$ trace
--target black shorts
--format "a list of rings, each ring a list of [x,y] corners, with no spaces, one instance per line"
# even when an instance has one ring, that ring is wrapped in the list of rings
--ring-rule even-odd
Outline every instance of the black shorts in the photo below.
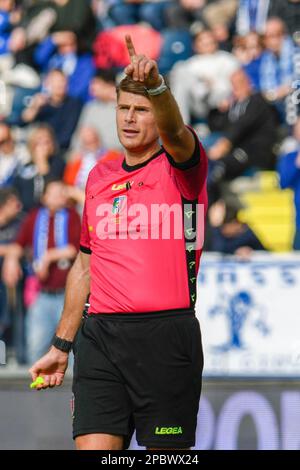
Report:
[[[195,435],[202,380],[203,357],[200,328],[199,323],[192,310],[176,310],[163,312],[136,314],[92,314],[83,320],[74,343],[74,367],[73,390],[74,402],[73,437],[86,434],[101,433],[124,436],[124,449],[128,448],[135,429],[138,445],[148,447],[158,447],[187,448],[195,445]]]

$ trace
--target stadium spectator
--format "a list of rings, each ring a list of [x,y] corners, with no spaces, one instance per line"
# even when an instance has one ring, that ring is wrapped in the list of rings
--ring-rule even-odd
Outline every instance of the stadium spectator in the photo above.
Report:
[[[8,187],[4,188],[0,188],[0,257],[4,257],[6,251],[2,249],[5,244],[11,243],[14,239],[18,232],[19,227],[24,217],[24,213],[22,211],[22,204],[20,200],[19,196],[16,190],[12,187]]]
[[[14,178],[16,174],[18,167],[27,163],[30,159],[30,155],[25,145],[15,143],[14,139],[12,135],[10,127],[4,122],[0,122],[0,187],[7,186],[11,185]]]
[[[192,25],[192,29],[195,24],[202,24],[212,29],[217,25],[228,25],[235,14],[237,6],[237,0],[177,0],[174,2],[170,2],[166,12],[167,22],[168,26],[174,28],[182,28],[189,29]]]
[[[22,70],[15,69],[13,74],[18,76],[17,72],[23,75],[29,75],[29,68],[34,67],[33,53],[36,45],[45,39],[51,33],[68,31],[73,32],[77,36],[79,43],[79,47],[81,51],[91,48],[95,33],[96,22],[92,11],[88,1],[76,0],[50,0],[52,1],[35,2],[31,5],[23,9],[23,16],[19,25],[13,31],[10,42],[10,48],[14,52],[17,66],[23,65]],[[27,68],[23,68],[25,64]]]
[[[198,120],[202,120],[206,118],[210,109],[217,107],[224,99],[229,98],[231,91],[230,75],[239,68],[239,64],[236,58],[231,54],[227,52],[218,50],[218,45],[211,30],[202,30],[196,34],[194,45],[195,55],[188,60],[175,64],[171,72],[170,81],[173,93],[179,105],[184,119],[186,123],[191,123],[192,119]]]
[[[290,36],[294,37],[296,39],[295,33],[299,32],[300,22],[300,0],[272,0],[270,8],[270,16],[275,17],[281,18],[285,25]]]
[[[168,27],[179,29],[182,28],[188,29],[195,22],[199,22],[203,23],[203,19],[202,14],[207,4],[207,0],[176,0],[168,5],[166,12],[167,23]]]
[[[230,52],[232,48],[232,28],[236,13],[238,5],[238,0],[216,0],[214,1],[209,1],[203,12],[203,18],[204,22],[213,33],[215,38],[217,41],[220,49]]]
[[[67,31],[71,31],[77,35],[81,48],[90,48],[95,34],[96,21],[90,6],[90,2],[79,0],[50,0],[48,1],[42,1],[34,2],[29,6],[27,5],[23,10],[22,18],[18,28],[14,31],[15,35],[13,38],[15,51],[28,54],[33,52],[33,46],[40,42],[53,32]]]
[[[101,31],[105,29],[108,29],[114,26],[115,26],[113,22],[109,16],[108,17],[108,12],[109,6],[107,0],[91,0],[91,7],[93,12],[96,19],[96,26],[97,32]]]
[[[23,119],[24,123],[40,122],[44,122],[48,124],[53,128],[59,147],[64,150],[68,148],[71,140],[72,135],[76,127],[81,111],[82,103],[79,99],[71,97],[67,94],[67,79],[62,71],[56,69],[49,72],[45,80],[44,87],[41,93],[35,94],[28,108],[23,111]]]
[[[270,9],[270,5],[273,0],[239,0],[239,7],[237,12],[236,23],[236,30],[237,34],[242,36],[254,31],[260,34],[264,33]]]
[[[10,54],[10,49],[9,44],[11,33],[15,24],[19,19],[19,13],[15,8],[15,0],[0,0],[0,60],[0,67],[2,64],[3,55]]]
[[[101,142],[100,136],[95,128],[86,126],[80,127],[79,135],[78,150],[73,153],[65,168],[64,179],[65,183],[69,186],[69,196],[73,199],[83,208],[85,196],[85,187],[89,173],[99,160],[106,159],[104,160],[119,158],[122,154],[116,151],[110,150],[104,147]]]
[[[79,53],[76,35],[72,32],[67,31],[54,33],[46,39],[36,48],[34,56],[37,64],[44,73],[54,69],[60,69],[68,79],[68,96],[80,98],[84,102],[88,100],[89,96],[88,90],[90,81],[94,74],[95,69],[91,52]]]
[[[238,211],[241,207],[238,201],[228,197],[227,199],[220,199],[211,206],[209,210],[209,220],[211,231],[210,250],[213,251],[225,254],[234,254],[243,258],[249,258],[253,250],[265,250],[263,245],[248,225],[239,221],[238,216]]]
[[[64,184],[58,180],[49,180],[45,188],[42,200],[42,207],[35,209],[29,213],[24,221],[16,240],[8,249],[3,268],[3,279],[9,287],[13,287],[21,276],[20,261],[26,249],[30,249],[33,269],[40,283],[40,289],[37,296],[28,309],[26,318],[27,336],[27,360],[31,363],[36,360],[47,351],[59,319],[63,305],[65,283],[72,261],[76,256],[79,247],[80,227],[80,219],[77,213],[72,209],[67,209],[67,198]]]
[[[166,9],[169,4],[169,0],[149,0],[144,2],[143,0],[109,0],[109,15],[113,21],[117,26],[127,24],[135,24],[141,22],[145,22],[151,25],[155,29],[159,31],[163,29],[166,26],[164,14]]]
[[[6,40],[2,44],[4,48],[0,57],[1,85],[2,86],[1,93],[5,93],[6,97],[0,102],[1,114],[12,124],[20,125],[20,115],[23,108],[26,97],[35,93],[40,85],[40,79],[39,75],[35,69],[32,57],[35,45],[46,36],[48,30],[55,20],[55,15],[53,11],[49,6],[49,2],[39,2],[32,6],[20,9],[13,9],[15,1],[3,0],[7,10],[10,9],[2,19],[2,27],[5,31],[8,26],[7,21],[10,21],[10,30]],[[13,23],[16,27],[12,28]]]
[[[74,33],[78,39],[79,49],[80,53],[86,50],[91,50],[92,44],[95,37],[96,29],[96,19],[94,15],[89,1],[75,0],[52,0],[56,16],[56,20],[50,32],[70,31]]]
[[[294,127],[294,137],[297,142],[297,148],[293,151],[283,155],[279,160],[278,165],[278,170],[280,177],[280,184],[282,189],[291,188],[294,192],[294,201],[296,212],[296,219],[295,223],[296,227],[295,232],[293,247],[296,250],[300,250],[300,117],[299,117]]]
[[[278,153],[282,155],[296,151],[298,151],[300,139],[300,124],[299,120],[300,120],[299,114],[296,122],[293,127],[293,132],[292,130],[291,134],[284,138],[284,139],[281,143]]]
[[[111,149],[115,149],[120,148],[120,143],[118,139],[117,133],[115,116],[116,100],[116,91],[115,87],[116,75],[112,70],[98,70],[95,76],[90,83],[90,95],[93,97],[91,101],[84,105],[72,143],[72,146],[75,147],[78,140],[79,131],[82,126],[95,128],[100,136],[104,147]]]
[[[260,91],[260,70],[263,51],[263,42],[260,36],[255,32],[251,32],[243,37],[236,37],[234,41],[233,48],[233,52],[242,65],[246,73],[250,79],[253,89]]]
[[[271,18],[267,21],[264,38],[266,50],[263,55],[260,70],[260,79],[261,89],[267,99],[275,104],[283,114],[283,104],[284,100],[291,90],[291,86],[293,78],[294,68],[293,58],[295,49],[292,39],[286,34],[284,22],[279,18]]]
[[[8,290],[1,277],[0,282],[0,339],[4,339],[7,345],[15,348],[14,352],[18,363],[22,365],[25,361],[25,343],[24,324],[25,312],[23,302],[23,284],[22,280],[17,283],[13,292]],[[24,214],[22,211],[22,204],[14,188],[8,187],[6,188],[0,188],[0,272],[2,271],[3,261],[7,251],[7,246],[14,242],[24,218]]]
[[[274,163],[273,147],[276,139],[276,131],[277,117],[275,112],[271,106],[266,102],[260,93],[253,92],[249,79],[243,70],[238,70],[232,74],[231,80],[233,91],[233,100],[226,112],[218,115],[219,122],[215,117],[211,119],[211,128],[214,119],[218,126],[218,130],[223,133],[223,137],[219,138],[208,150],[208,155],[210,162],[210,167],[208,183],[211,189],[220,183],[222,179],[232,180],[234,178],[243,174],[246,169],[257,167],[267,169],[273,167]]]
[[[43,124],[34,129],[29,137],[28,143],[28,147],[31,157],[30,161],[27,164],[20,166],[13,181],[13,185],[17,189],[23,204],[24,210],[27,212],[34,207],[39,205],[46,179],[51,177],[62,178],[65,166],[65,162],[61,157],[56,146],[55,139],[53,132],[49,126]]]
[[[56,15],[51,2],[47,1],[48,2],[36,2],[22,9],[22,15],[21,20],[17,26],[12,32],[10,39],[10,49],[14,54],[16,65],[11,72],[12,78],[15,82],[21,77],[21,80],[24,76],[28,82],[37,80],[36,79],[33,73],[34,64],[33,61],[33,52],[36,45],[46,37],[56,20]]]

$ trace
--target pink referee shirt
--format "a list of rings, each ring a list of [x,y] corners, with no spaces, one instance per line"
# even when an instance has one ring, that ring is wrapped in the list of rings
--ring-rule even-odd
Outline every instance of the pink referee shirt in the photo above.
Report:
[[[90,265],[91,284],[89,313],[133,313],[156,312],[167,310],[193,308],[196,300],[196,281],[201,251],[201,241],[204,231],[204,216],[207,206],[206,179],[207,175],[207,158],[203,148],[194,133],[196,144],[194,154],[188,161],[178,164],[162,148],[146,162],[128,167],[124,158],[98,163],[90,173],[86,187],[86,195],[80,244],[81,251],[91,254]],[[196,244],[193,230],[197,226],[198,238]]]

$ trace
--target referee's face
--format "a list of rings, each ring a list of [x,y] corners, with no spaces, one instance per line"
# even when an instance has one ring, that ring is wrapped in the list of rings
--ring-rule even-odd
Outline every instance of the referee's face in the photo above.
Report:
[[[129,151],[140,152],[142,157],[143,152],[148,151],[149,149],[157,147],[159,134],[152,109],[151,102],[144,96],[121,91],[118,99],[117,110],[117,127],[119,139],[124,148]]]

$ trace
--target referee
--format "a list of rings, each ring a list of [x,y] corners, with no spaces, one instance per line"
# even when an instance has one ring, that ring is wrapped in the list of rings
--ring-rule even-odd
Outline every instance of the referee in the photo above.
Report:
[[[98,163],[90,173],[86,187],[86,200],[84,209],[80,251],[68,276],[63,313],[49,352],[33,365],[30,371],[33,381],[40,375],[45,379],[41,388],[61,386],[68,363],[68,353],[74,348],[73,406],[73,435],[77,449],[96,450],[119,450],[128,448],[135,429],[138,444],[149,449],[188,449],[195,445],[195,435],[202,379],[203,357],[199,323],[195,315],[196,281],[201,251],[198,234],[204,231],[204,219],[195,215],[205,213],[207,201],[206,190],[207,161],[205,153],[193,130],[184,125],[178,106],[158,70],[157,63],[142,55],[137,55],[130,36],[125,37],[131,63],[125,68],[125,77],[118,86],[117,117],[118,136],[124,149],[125,158]],[[87,316],[81,318],[88,293],[90,304]]]

